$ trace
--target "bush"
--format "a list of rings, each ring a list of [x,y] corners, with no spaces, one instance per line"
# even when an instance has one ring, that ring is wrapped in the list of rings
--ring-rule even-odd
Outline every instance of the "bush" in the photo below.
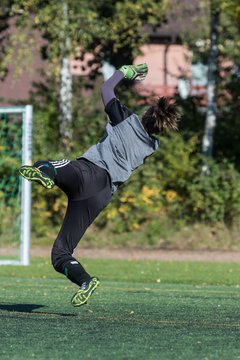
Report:
[[[100,217],[99,224],[105,225],[110,222],[112,231],[117,232],[137,230],[143,225],[148,223],[151,228],[151,233],[161,232],[157,224],[161,224],[160,217],[168,215],[177,226],[199,221],[209,223],[225,222],[229,227],[238,222],[240,214],[240,176],[233,166],[226,161],[218,164],[213,161],[209,163],[210,175],[203,175],[201,171],[203,160],[197,153],[197,146],[198,142],[196,138],[191,138],[188,142],[184,142],[180,135],[176,134],[161,140],[161,150],[146,161],[145,165],[136,171],[125,185],[115,195],[114,200]]]
[[[110,233],[119,233],[134,231],[140,231],[144,228],[148,227],[147,233],[148,241],[154,243],[156,238],[163,234],[164,230],[163,219],[170,218],[168,226],[176,230],[186,224],[200,222],[212,224],[223,222],[231,227],[239,221],[240,211],[240,176],[232,164],[225,161],[219,164],[213,161],[209,163],[210,175],[201,174],[202,159],[198,152],[198,140],[195,136],[185,142],[178,133],[161,139],[161,149],[146,160],[146,164],[136,170],[129,180],[115,193],[112,201],[96,220],[95,224],[99,229],[108,228]],[[35,187],[33,205],[33,229],[40,234],[47,233],[49,226],[59,228],[65,212],[67,198],[57,190],[46,192],[39,187]]]
[[[189,102],[181,105],[186,107],[180,133],[175,133],[160,138],[160,150],[146,160],[144,165],[135,171],[130,178],[115,194],[111,203],[100,215],[94,225],[100,230],[108,231],[112,234],[120,234],[129,232],[140,233],[144,228],[149,243],[157,243],[157,239],[169,235],[169,228],[176,232],[186,224],[201,222],[208,224],[224,223],[230,227],[239,222],[240,208],[240,198],[239,194],[240,184],[239,174],[230,162],[224,161],[217,163],[213,161],[209,163],[210,171],[210,176],[203,176],[201,170],[203,162],[201,155],[200,142],[199,131],[203,129],[204,115],[199,112],[195,103],[195,99],[189,99]],[[74,135],[71,152],[71,159],[78,156],[101,137],[105,128],[106,120],[99,97],[99,86],[93,90],[91,97],[83,96],[79,90],[75,90],[73,119]],[[56,97],[53,92],[51,101],[47,102],[35,112],[34,129],[34,160],[48,158],[57,159],[69,157],[59,148],[58,135]],[[67,198],[58,190],[47,192],[34,185],[33,198],[33,231],[40,236],[49,233],[49,228],[58,230],[64,216]],[[125,96],[130,95],[125,91]]]
[[[197,220],[214,223],[223,221],[227,226],[232,226],[239,220],[240,212],[240,174],[235,170],[234,166],[226,161],[219,164],[212,162],[209,165],[210,171],[210,175],[201,175],[195,179],[194,183],[189,184],[189,197],[186,201],[186,209],[187,213],[192,213],[195,221]]]

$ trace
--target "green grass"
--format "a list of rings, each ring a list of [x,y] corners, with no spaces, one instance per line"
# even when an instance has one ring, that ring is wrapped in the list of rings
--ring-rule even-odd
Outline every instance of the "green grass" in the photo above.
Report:
[[[30,267],[4,266],[0,268],[1,297],[0,306],[0,334],[1,338],[0,353],[0,360],[31,359],[48,359],[52,360],[71,359],[127,359],[181,359],[185,360],[206,359],[240,359],[240,317],[239,313],[240,287],[240,264],[210,263],[97,260],[85,260],[84,264],[91,273],[101,278],[101,286],[94,294],[89,304],[80,308],[73,308],[70,304],[70,299],[77,287],[52,270],[48,260],[35,257]]]

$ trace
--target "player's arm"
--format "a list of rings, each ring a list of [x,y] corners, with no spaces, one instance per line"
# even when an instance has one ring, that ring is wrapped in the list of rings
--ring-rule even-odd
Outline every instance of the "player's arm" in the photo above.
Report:
[[[135,80],[137,81],[145,79],[147,74],[148,68],[146,64],[140,65],[123,65],[120,69],[115,71],[115,72],[109,79],[105,81],[101,88],[101,94],[106,113],[107,113],[110,121],[112,125],[117,125],[131,115],[133,113],[127,107],[120,103],[120,102],[116,97],[114,90],[115,88],[122,80],[124,78],[128,80]]]

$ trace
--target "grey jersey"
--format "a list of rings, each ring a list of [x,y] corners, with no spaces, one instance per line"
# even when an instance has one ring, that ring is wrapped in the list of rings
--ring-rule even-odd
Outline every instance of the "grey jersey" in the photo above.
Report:
[[[130,176],[133,171],[143,163],[145,158],[151,155],[159,146],[159,141],[155,138],[149,135],[144,128],[138,116],[133,113],[123,121],[113,127],[109,122],[106,127],[106,136],[97,144],[89,148],[81,157],[85,158],[108,171],[112,181],[114,192],[120,184],[125,182]]]

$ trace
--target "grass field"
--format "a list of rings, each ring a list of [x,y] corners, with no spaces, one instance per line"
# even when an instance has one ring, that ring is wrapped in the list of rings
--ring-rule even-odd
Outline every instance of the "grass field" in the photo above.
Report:
[[[97,275],[101,278],[101,285],[88,304],[80,308],[73,308],[70,304],[70,299],[77,288],[59,274],[55,273],[45,258],[34,258],[30,267],[0,266],[1,299],[0,304],[0,359],[49,359],[53,360],[70,359],[181,359],[185,360],[206,359],[240,359],[240,313],[239,309],[240,291],[240,265],[227,263],[173,262],[102,260],[85,260],[84,264],[92,274]]]

